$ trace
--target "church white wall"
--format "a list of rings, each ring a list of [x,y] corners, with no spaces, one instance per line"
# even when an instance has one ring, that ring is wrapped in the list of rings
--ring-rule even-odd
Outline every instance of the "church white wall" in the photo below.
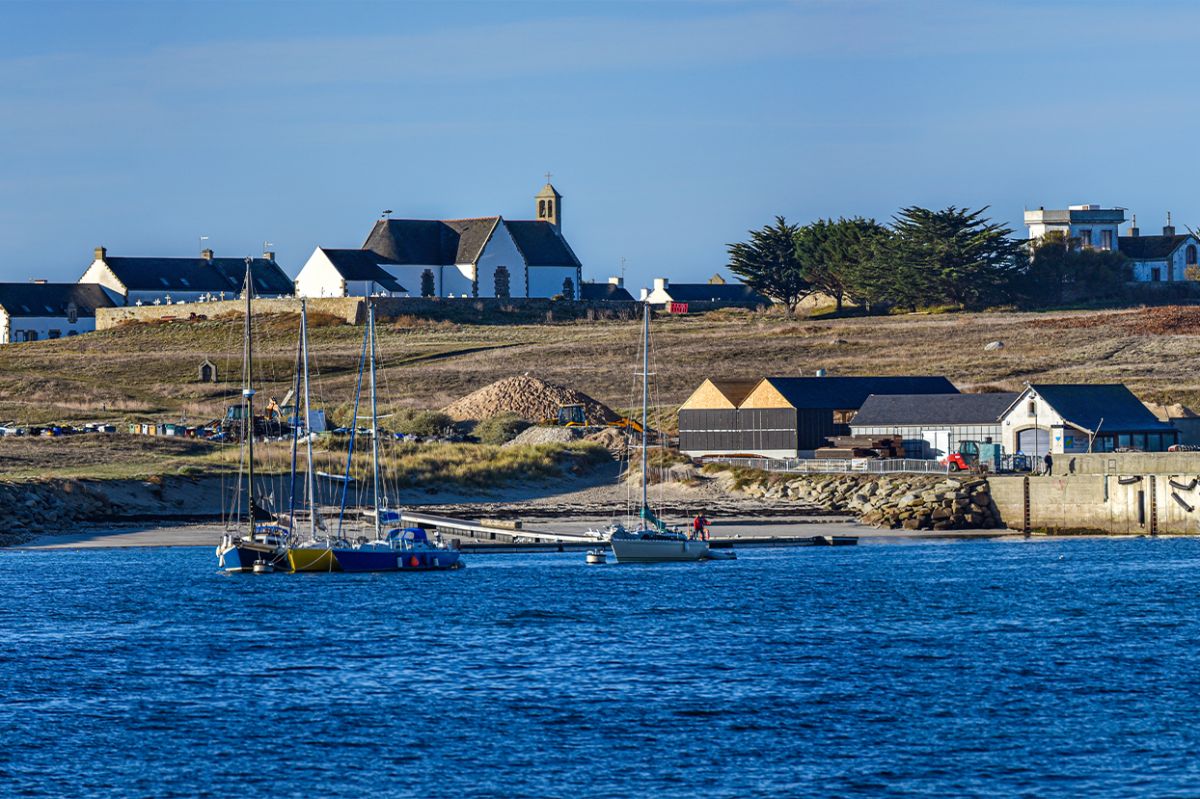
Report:
[[[43,317],[10,317],[5,313],[0,324],[0,342],[9,343],[30,340],[30,332],[36,334],[36,340],[40,341],[52,338],[51,333],[55,333],[54,339],[95,331],[95,318],[79,316],[74,323],[69,322],[67,316]]]
[[[470,264],[459,264],[461,265],[440,267],[442,282],[440,296],[448,297],[452,295],[456,297],[473,297],[475,268]]]
[[[478,297],[495,297],[495,274],[498,267],[505,266],[509,273],[509,297],[526,297],[525,261],[505,225],[499,224],[483,250],[478,261]]]
[[[422,273],[426,270],[430,270],[434,277],[434,296],[444,296],[441,287],[441,274],[442,266],[434,265],[402,265],[382,264],[381,267],[389,274],[395,278],[400,285],[407,289],[407,295],[411,297],[421,297],[421,281]]]
[[[529,297],[550,297],[563,294],[563,281],[568,278],[572,281],[574,295],[571,299],[577,299],[579,295],[579,279],[578,270],[573,266],[540,266],[536,267],[528,267],[529,283]]]

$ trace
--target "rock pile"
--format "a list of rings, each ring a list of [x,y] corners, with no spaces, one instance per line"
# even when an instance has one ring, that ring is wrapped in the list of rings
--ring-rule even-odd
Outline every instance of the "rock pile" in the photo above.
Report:
[[[743,486],[742,490],[752,496],[769,499],[788,498],[836,511],[855,513],[865,523],[884,528],[918,530],[946,530],[991,528],[1003,526],[985,479],[903,474],[891,475],[816,475],[781,479],[777,476]]]
[[[544,426],[534,426],[526,429],[504,444],[504,447],[548,444],[569,443],[584,438],[584,430],[580,428],[575,428]]]
[[[550,419],[556,419],[560,405],[583,404],[586,423],[590,425],[602,425],[618,418],[617,414],[602,403],[581,392],[528,376],[518,376],[500,380],[465,396],[445,407],[443,411],[456,421],[487,419],[505,412],[510,412],[535,423]]]
[[[0,546],[16,545],[32,539],[38,533],[68,530],[78,522],[112,517],[119,511],[104,493],[83,482],[67,480],[36,483],[0,483],[0,510],[5,520],[4,529],[0,531]]]

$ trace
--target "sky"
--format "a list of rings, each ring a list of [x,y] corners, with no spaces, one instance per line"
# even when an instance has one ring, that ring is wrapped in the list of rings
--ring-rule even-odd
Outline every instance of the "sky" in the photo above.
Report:
[[[904,205],[980,207],[1023,234],[1022,209],[1092,202],[1131,209],[1144,233],[1156,232],[1170,210],[1178,227],[1200,224],[1192,144],[1200,130],[1195,33],[1200,27],[1200,2],[800,0],[793,2],[138,2],[0,2],[0,280],[77,280],[100,245],[114,255],[188,256],[207,246],[228,257],[258,253],[266,241],[293,275],[316,247],[358,247],[385,208],[398,218],[530,217],[546,171],[563,196],[563,232],[584,264],[584,279],[602,280],[625,267],[628,285],[647,285],[655,275],[686,283],[726,272],[726,245],[782,215],[793,221],[860,215],[886,220]]]

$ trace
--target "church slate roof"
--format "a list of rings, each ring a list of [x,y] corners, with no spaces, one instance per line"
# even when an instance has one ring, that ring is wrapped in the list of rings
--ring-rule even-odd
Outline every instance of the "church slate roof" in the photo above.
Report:
[[[129,291],[168,292],[172,291],[229,292],[241,292],[247,267],[244,258],[213,258],[133,257],[112,256],[103,259],[107,266]],[[251,271],[255,292],[260,295],[290,295],[294,293],[294,284],[275,261],[256,257],[251,263]]]
[[[551,223],[543,221],[506,221],[504,223],[529,266],[581,266],[580,262],[561,235]]]
[[[96,308],[113,307],[115,303],[98,283],[0,283],[0,307],[11,317],[67,317],[68,305],[74,303],[78,317],[94,317]]]
[[[353,281],[373,282],[388,291],[398,293],[408,291],[395,280],[396,279],[379,265],[383,258],[373,251],[357,249],[338,249],[320,248],[320,249],[344,280]]]
[[[1166,258],[1189,239],[1188,235],[1149,235],[1132,237],[1118,237],[1118,250],[1127,257],[1136,260],[1154,260]]]
[[[537,221],[509,221],[497,216],[454,220],[430,220],[390,219],[377,221],[363,245],[363,249],[374,250],[390,262],[400,265],[447,265],[475,263],[499,224],[504,225],[529,266],[579,266],[580,262],[563,239],[550,223]]]

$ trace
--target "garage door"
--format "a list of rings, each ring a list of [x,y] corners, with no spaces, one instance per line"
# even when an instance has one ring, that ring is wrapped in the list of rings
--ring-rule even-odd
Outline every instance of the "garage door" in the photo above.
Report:
[[[1049,431],[1042,429],[1026,429],[1018,432],[1017,443],[1018,452],[1040,458],[1049,451]]]

